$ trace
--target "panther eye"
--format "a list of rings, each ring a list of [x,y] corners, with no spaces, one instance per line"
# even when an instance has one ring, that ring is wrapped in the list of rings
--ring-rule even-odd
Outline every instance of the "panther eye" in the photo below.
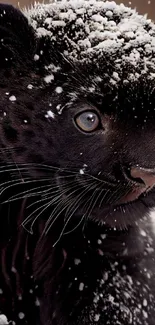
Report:
[[[76,124],[82,131],[87,132],[92,132],[96,130],[99,125],[100,121],[99,117],[98,116],[95,112],[90,111],[87,111],[80,113],[75,119]]]

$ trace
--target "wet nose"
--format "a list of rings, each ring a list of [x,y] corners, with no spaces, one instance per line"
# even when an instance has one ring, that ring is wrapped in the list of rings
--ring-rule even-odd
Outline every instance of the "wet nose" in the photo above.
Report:
[[[155,170],[151,169],[147,169],[139,167],[132,167],[130,171],[131,177],[134,178],[137,183],[141,183],[143,182],[146,187],[151,187],[155,186]]]

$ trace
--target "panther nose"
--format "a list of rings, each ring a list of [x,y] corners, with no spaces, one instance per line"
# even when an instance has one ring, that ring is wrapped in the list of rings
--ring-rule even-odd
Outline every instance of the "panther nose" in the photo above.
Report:
[[[133,179],[137,182],[137,184],[143,183],[143,186],[144,184],[146,188],[150,188],[154,186],[155,184],[155,170],[151,169],[149,169],[138,167],[132,167],[130,171],[130,174]]]

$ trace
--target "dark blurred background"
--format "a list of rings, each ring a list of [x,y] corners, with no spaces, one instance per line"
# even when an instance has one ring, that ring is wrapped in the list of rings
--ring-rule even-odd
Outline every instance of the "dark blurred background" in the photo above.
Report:
[[[138,12],[143,14],[148,13],[148,16],[153,19],[155,20],[155,0],[130,0],[132,1],[126,0],[115,0],[115,2],[119,3],[123,3],[128,6],[134,8],[136,7]],[[14,6],[21,7],[28,6],[34,2],[33,0],[0,0],[1,2],[6,3],[13,4]],[[47,0],[44,2],[48,2]]]

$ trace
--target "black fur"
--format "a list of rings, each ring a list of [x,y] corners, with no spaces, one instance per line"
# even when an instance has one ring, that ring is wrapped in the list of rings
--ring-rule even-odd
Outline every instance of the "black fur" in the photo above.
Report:
[[[10,324],[33,325],[128,325],[154,325],[155,313],[155,267],[154,252],[155,246],[154,233],[149,213],[155,205],[155,193],[154,189],[133,202],[120,205],[119,200],[132,190],[133,184],[128,174],[131,167],[139,165],[144,168],[155,169],[155,81],[147,79],[147,74],[127,84],[123,82],[131,67],[125,66],[120,80],[115,87],[110,86],[108,80],[113,64],[113,58],[108,54],[99,59],[98,67],[92,59],[91,64],[73,63],[62,55],[59,46],[53,46],[47,38],[38,39],[33,29],[21,12],[8,5],[0,5],[0,140],[1,156],[0,177],[1,189],[0,222],[0,246],[1,258],[0,281],[0,312],[6,315]],[[101,118],[102,125],[95,132],[89,133],[82,132],[76,125],[75,118],[80,111],[95,111]],[[54,80],[50,85],[45,82],[47,72],[44,66],[51,63],[62,67],[54,73]],[[96,76],[102,77],[102,82],[97,85],[97,89],[94,94],[89,89],[91,82]],[[43,49],[44,53],[38,61],[33,59]],[[52,108],[55,118],[47,116],[47,112]],[[56,86],[63,87],[61,95],[55,91]]]

